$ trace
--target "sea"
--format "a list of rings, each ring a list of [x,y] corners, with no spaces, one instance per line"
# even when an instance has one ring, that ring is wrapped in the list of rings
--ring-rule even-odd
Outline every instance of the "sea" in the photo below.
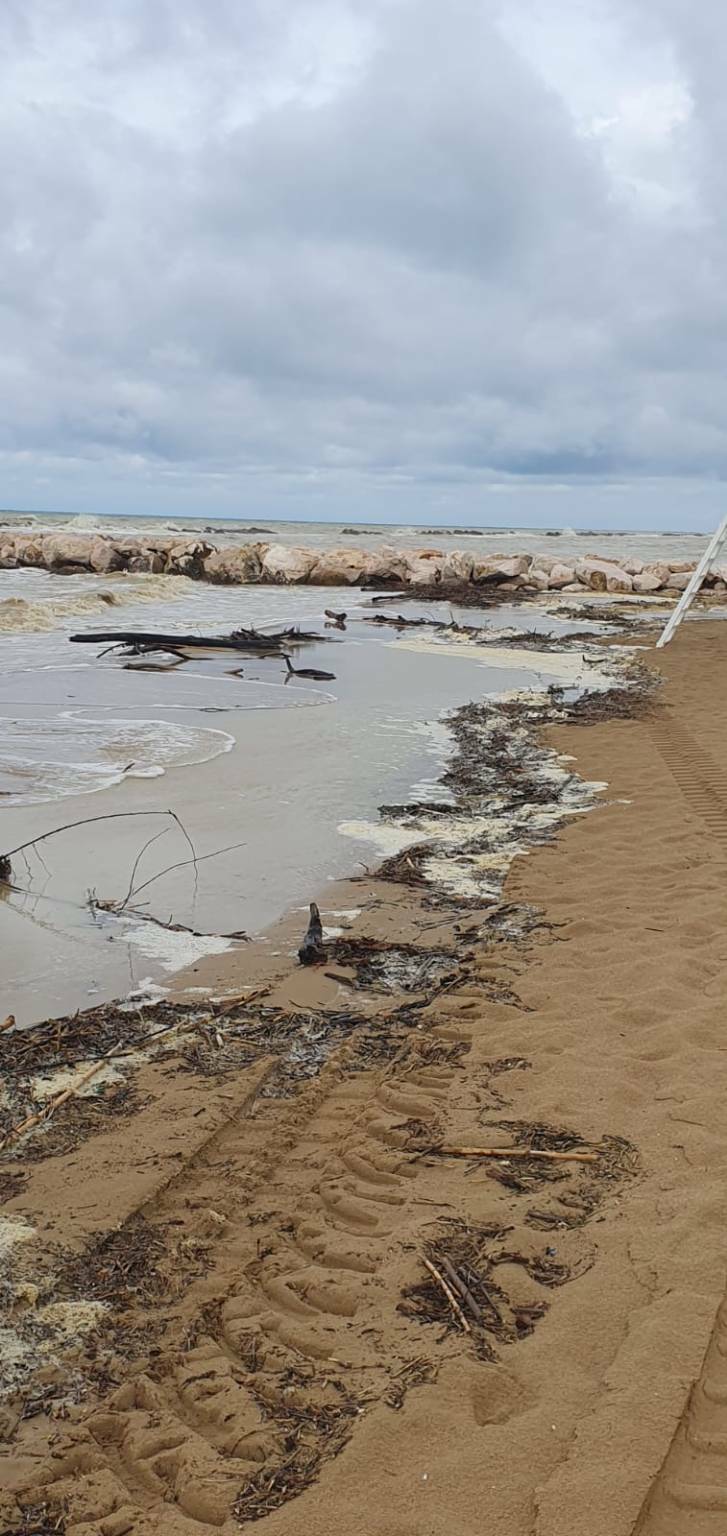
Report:
[[[229,934],[264,934],[283,913],[318,898],[325,912],[326,885],[344,875],[374,867],[388,849],[378,806],[442,796],[440,776],[451,746],[446,713],[466,701],[563,681],[563,658],[445,645],[371,625],[372,597],[353,589],[222,587],[155,575],[60,575],[29,569],[0,572],[0,853],[12,853],[13,883],[1,895],[2,1009],[24,1025],[114,997],[158,995],[181,969],[236,946]],[[0,524],[18,528],[202,534],[213,544],[264,540],[319,548],[395,546],[609,554],[647,558],[694,558],[705,541],[690,535],[576,533],[572,530],[468,530],[335,524],[170,522],[4,512]],[[295,651],[293,663],[332,674],[321,681],[289,676],[281,657],[208,656],[178,665],[171,658],[128,660],[104,644],[75,644],[70,636],[89,631],[142,628],[210,634],[243,626],[273,629],[292,624],[317,633],[317,641]],[[544,636],[566,634],[574,625],[546,608],[511,607],[453,614],[490,627],[541,629]],[[448,618],[449,604],[408,605],[406,614]],[[324,608],[348,613],[345,632],[326,627]],[[127,901],[121,916],[102,906]]]

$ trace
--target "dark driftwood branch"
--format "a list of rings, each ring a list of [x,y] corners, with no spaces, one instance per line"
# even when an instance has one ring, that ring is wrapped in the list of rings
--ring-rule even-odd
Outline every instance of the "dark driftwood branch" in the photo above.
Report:
[[[448,1258],[442,1255],[439,1260],[443,1270],[472,1315],[477,1322],[482,1323],[483,1319],[482,1310],[458,1272]]]
[[[93,631],[74,634],[68,637],[71,643],[125,645],[140,651],[163,650],[178,654],[182,651],[208,649],[228,651],[280,652],[282,646],[320,640],[324,637],[292,627],[268,634],[252,629],[240,628],[227,635],[202,635],[134,630],[124,631]]]
[[[309,910],[310,914],[310,920],[300,948],[298,952],[300,963],[304,965],[311,965],[324,962],[327,956],[323,941],[323,929],[318,907],[315,902],[311,902]]]
[[[194,847],[188,834],[177,814],[170,809],[155,810],[119,812],[79,819],[43,833],[0,855],[0,882],[8,883],[12,873],[12,857],[39,843],[68,830],[109,820],[130,817],[159,816],[170,816],[179,827],[194,854]]]
[[[445,1295],[450,1306],[459,1320],[465,1332],[471,1334],[471,1326],[464,1314],[450,1286],[433,1264],[424,1256],[423,1263]]]

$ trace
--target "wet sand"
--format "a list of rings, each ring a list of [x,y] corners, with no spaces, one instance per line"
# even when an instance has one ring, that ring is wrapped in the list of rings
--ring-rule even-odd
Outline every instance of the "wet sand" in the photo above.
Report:
[[[600,807],[566,822],[553,841],[515,860],[499,902],[439,902],[429,886],[368,879],[331,886],[327,918],[389,949],[364,971],[335,957],[320,971],[294,966],[299,914],[245,954],[205,961],[193,984],[226,992],[222,1008],[204,1007],[167,1057],[138,1065],[128,1103],[103,1095],[0,1161],[11,1291],[8,1321],[19,1388],[3,1407],[2,1508],[8,1530],[32,1530],[21,1509],[63,1511],[67,1533],[232,1533],[251,1518],[273,1536],[372,1536],[481,1536],[715,1536],[727,1518],[727,1354],[724,1349],[725,1218],[724,867],[727,826],[727,727],[721,707],[727,650],[725,625],[698,622],[655,658],[666,685],[643,715],[554,728],[550,739],[587,780],[609,782]],[[445,1276],[448,1260],[476,1306],[456,1313],[423,1259]],[[507,1147],[532,1155],[491,1160],[442,1156],[439,1145]],[[405,992],[407,946],[426,949],[431,970]],[[558,1150],[576,1158],[549,1161],[532,1153]]]

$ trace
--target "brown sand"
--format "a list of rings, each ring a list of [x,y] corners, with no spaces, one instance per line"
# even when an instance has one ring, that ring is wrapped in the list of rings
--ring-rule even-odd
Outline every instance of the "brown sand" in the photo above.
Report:
[[[724,708],[727,624],[698,623],[683,631],[657,662],[667,682],[655,717],[556,732],[585,777],[609,780],[608,804],[571,823],[555,843],[513,866],[505,898],[542,908],[548,923],[521,942],[482,943],[459,917],[422,906],[418,893],[358,884],[336,892],[338,904],[365,908],[357,927],[467,949],[467,972],[402,1031],[393,1059],[364,1058],[353,1039],[342,1043],[319,1073],[290,1096],[264,1097],[269,1060],[223,1078],[203,1078],[157,1062],[138,1076],[142,1107],[70,1152],[28,1165],[29,1181],[1,1210],[32,1222],[39,1237],[17,1247],[19,1274],[52,1269],[130,1216],[113,1263],[128,1266],[124,1310],[45,1373],[45,1394],[7,1414],[0,1478],[8,1530],[53,1529],[57,1511],[76,1536],[228,1533],[253,1516],[269,1536],[483,1536],[716,1536],[727,1531],[727,1307],[724,1302],[727,1157],[724,989],[727,978],[727,713]],[[466,1249],[489,1279],[486,1326],[465,1335],[425,1270],[423,1255],[460,1257]],[[278,972],[270,1000],[300,1008],[340,1004],[344,987],[259,950],[247,959],[243,982]],[[426,1152],[438,1140],[467,1145],[576,1145],[603,1148],[601,1164],[476,1163]],[[93,1272],[101,1295],[112,1259],[100,1259]],[[392,1000],[366,997],[373,1020]]]

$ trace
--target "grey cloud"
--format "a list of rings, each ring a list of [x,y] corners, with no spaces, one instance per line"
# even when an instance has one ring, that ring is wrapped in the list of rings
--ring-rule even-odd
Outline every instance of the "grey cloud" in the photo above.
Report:
[[[633,145],[633,166],[657,175],[674,148],[690,195],[648,200],[614,174],[601,131],[585,132],[570,104],[504,30],[498,4],[463,0],[445,9],[433,0],[240,6],[231,0],[139,0],[120,9],[107,0],[69,0],[63,14],[46,0],[7,0],[0,16],[0,164],[4,215],[0,233],[0,463],[28,506],[51,461],[65,495],[100,502],[112,481],[116,505],[131,509],[142,465],[146,511],[172,471],[229,510],[243,510],[253,480],[270,512],[309,511],[364,515],[386,482],[386,514],[411,518],[442,485],[452,487],[452,510],[499,477],[508,488],[624,477],[640,482],[726,473],[723,267],[727,224],[717,187],[725,123],[714,56],[727,28],[713,0],[705,0],[697,27],[678,0],[611,0],[613,26],[659,41],[694,104],[687,120]],[[570,0],[554,0],[549,13],[566,38]]]

